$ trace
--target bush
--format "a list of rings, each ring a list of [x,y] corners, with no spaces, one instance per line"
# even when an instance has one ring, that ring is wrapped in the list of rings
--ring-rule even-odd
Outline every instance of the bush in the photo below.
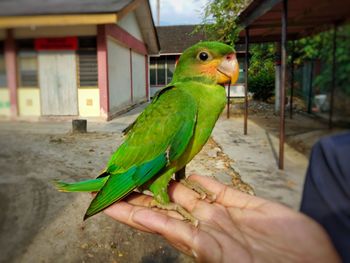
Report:
[[[255,74],[251,74],[248,79],[248,90],[253,93],[254,93],[253,97],[254,99],[266,101],[269,98],[274,95],[275,78],[274,74],[267,70],[262,69]]]

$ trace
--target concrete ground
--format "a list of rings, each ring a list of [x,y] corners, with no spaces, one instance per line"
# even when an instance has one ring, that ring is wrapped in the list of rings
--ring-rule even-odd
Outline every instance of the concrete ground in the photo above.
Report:
[[[248,135],[243,135],[243,118],[220,118],[214,130],[213,135],[214,140],[221,146],[223,150],[233,162],[232,167],[241,177],[245,182],[252,186],[255,191],[256,195],[267,199],[280,202],[296,210],[300,207],[301,195],[308,162],[306,157],[289,146],[285,144],[285,170],[279,170],[277,165],[278,161],[279,141],[274,135],[257,125],[252,121],[248,121]]]
[[[78,193],[60,193],[53,188],[50,180],[58,179],[75,181],[95,177],[104,167],[110,155],[122,141],[121,131],[136,118],[144,105],[108,123],[92,121],[88,121],[88,134],[74,135],[70,133],[71,123],[66,121],[56,122],[18,122],[4,121],[0,122],[0,238],[0,262],[192,262],[192,259],[178,252],[170,246],[160,237],[139,232],[116,222],[101,213],[83,223],[82,217],[91,199],[90,194]],[[222,117],[217,124],[211,139],[200,154],[189,164],[187,172],[210,176],[248,193],[253,193],[252,186],[257,195],[280,202],[297,209],[299,205],[301,192],[307,161],[305,157],[286,146],[286,170],[282,172],[277,169],[275,153],[277,149],[276,138],[252,122],[249,123],[249,136],[243,136],[241,119],[232,118],[228,120]]]

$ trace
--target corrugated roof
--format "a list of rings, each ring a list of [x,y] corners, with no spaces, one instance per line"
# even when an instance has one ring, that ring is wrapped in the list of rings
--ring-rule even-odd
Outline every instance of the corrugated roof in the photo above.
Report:
[[[297,39],[317,33],[328,29],[336,23],[342,23],[350,21],[350,0],[340,0],[336,1],[326,0],[292,0],[288,2],[288,39],[290,40]],[[250,38],[250,42],[271,42],[280,40],[281,26],[282,0],[253,0],[250,4],[239,16],[239,21],[242,27],[249,27]],[[241,33],[241,40],[245,39],[243,30]]]
[[[202,40],[202,41],[207,39],[203,33],[198,33],[192,34],[192,33],[196,25],[179,25],[175,26],[160,26],[156,27],[160,44],[161,54],[172,53],[181,53],[187,48]]]
[[[60,14],[67,14],[110,13],[119,11],[132,2],[132,0],[64,0],[0,0],[0,16],[12,16],[37,15]]]

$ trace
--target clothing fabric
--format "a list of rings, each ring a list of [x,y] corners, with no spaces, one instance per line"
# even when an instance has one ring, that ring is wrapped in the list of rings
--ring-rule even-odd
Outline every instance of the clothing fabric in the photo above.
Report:
[[[350,132],[323,138],[315,144],[312,150],[308,169],[305,182],[301,206],[300,210],[321,224],[328,233],[334,245],[344,262],[350,262]]]

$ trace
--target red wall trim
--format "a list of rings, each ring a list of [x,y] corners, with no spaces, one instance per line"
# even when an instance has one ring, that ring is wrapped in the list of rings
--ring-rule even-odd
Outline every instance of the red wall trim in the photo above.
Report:
[[[126,45],[129,49],[130,48],[136,52],[145,55],[147,54],[147,48],[145,44],[141,41],[136,38],[119,26],[117,25],[112,24],[108,24],[107,26],[106,24],[106,35],[111,37]]]
[[[146,96],[147,100],[149,100],[149,76],[148,61],[148,57],[149,56],[145,55],[145,80]]]
[[[132,50],[130,47],[129,51],[130,57],[130,90],[131,102],[133,102],[133,67],[132,62],[133,64],[132,55]]]
[[[7,78],[7,85],[9,90],[10,100],[10,108],[11,116],[13,116],[14,117],[18,115],[17,98],[17,76],[16,53],[16,49],[15,40],[13,36],[13,31],[9,28],[6,33],[6,37],[4,45],[5,57],[6,70]]]
[[[98,75],[98,85],[100,97],[100,113],[102,117],[106,117],[108,120],[109,112],[109,98],[108,65],[107,42],[106,28],[105,25],[98,25],[97,32],[97,53]]]

